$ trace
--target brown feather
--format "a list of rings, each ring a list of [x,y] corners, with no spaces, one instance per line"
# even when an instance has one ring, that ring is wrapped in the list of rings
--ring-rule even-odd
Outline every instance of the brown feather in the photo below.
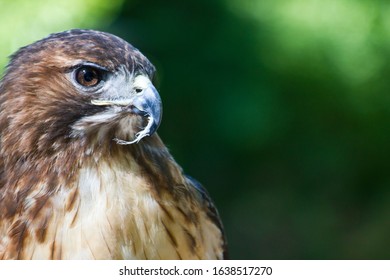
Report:
[[[70,73],[81,63],[85,62],[98,64],[114,75],[122,68],[130,75],[144,75],[152,79],[155,70],[153,65],[135,48],[121,39],[106,33],[88,30],[73,30],[52,35],[20,50],[13,56],[0,85],[0,259],[73,259],[140,259],[144,258],[161,259],[194,259],[223,258],[226,251],[226,243],[221,223],[217,212],[207,193],[201,189],[185,176],[157,134],[142,139],[138,144],[120,145],[112,140],[117,137],[133,137],[141,127],[145,126],[145,118],[119,111],[112,118],[104,119],[107,107],[92,104],[93,95],[81,93],[70,78]]]

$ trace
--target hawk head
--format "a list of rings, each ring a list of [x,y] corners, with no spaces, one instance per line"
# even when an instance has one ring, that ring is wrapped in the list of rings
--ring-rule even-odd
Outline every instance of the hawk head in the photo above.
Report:
[[[199,259],[224,257],[226,244],[217,211],[203,188],[185,175],[155,132],[160,123],[162,111],[160,98],[151,81],[155,68],[136,48],[114,35],[90,30],[71,30],[50,36],[21,49],[12,57],[0,85],[0,259],[31,259],[35,258],[52,259],[90,258],[98,259],[119,258],[142,259]]]
[[[120,144],[130,144],[140,141],[143,137],[152,135],[159,126],[162,112],[161,100],[157,91],[151,82],[155,69],[148,59],[129,43],[111,34],[90,30],[71,30],[52,35],[21,49],[12,57],[0,87],[1,96],[0,101],[0,128],[2,132],[2,150],[4,155],[9,152],[16,152],[18,157],[24,157],[29,154],[53,153],[65,142],[77,139],[99,146],[104,142],[113,140]]]

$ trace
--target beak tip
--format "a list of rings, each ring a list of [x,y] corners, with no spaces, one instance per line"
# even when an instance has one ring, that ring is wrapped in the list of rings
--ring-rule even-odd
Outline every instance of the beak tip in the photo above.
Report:
[[[130,144],[137,143],[143,138],[148,136],[152,136],[157,130],[160,125],[162,117],[162,104],[161,99],[156,89],[151,85],[145,92],[142,96],[137,97],[133,102],[131,106],[131,112],[137,115],[142,117],[147,118],[147,123],[145,127],[135,135],[135,139],[129,142],[125,141],[120,142],[119,144]]]

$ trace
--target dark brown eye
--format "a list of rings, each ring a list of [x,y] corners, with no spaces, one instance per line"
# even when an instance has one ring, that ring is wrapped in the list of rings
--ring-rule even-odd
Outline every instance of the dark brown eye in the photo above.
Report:
[[[97,85],[101,82],[102,78],[102,74],[100,70],[93,67],[88,66],[84,66],[76,70],[75,76],[76,82],[85,87],[93,87]]]

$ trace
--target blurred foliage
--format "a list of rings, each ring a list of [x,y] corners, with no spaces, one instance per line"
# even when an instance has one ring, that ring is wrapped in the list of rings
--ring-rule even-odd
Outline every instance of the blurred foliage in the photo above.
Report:
[[[3,3],[0,15],[0,48],[4,57],[19,46],[19,42],[27,43],[58,29],[85,27],[104,30],[122,37],[136,46],[156,65],[158,72],[156,83],[164,102],[164,117],[159,133],[185,171],[199,180],[206,186],[218,207],[226,228],[232,259],[388,259],[390,227],[390,176],[388,161],[390,153],[390,94],[388,78],[390,51],[390,2],[377,0],[277,0],[271,1],[251,0],[123,1],[19,1]],[[13,12],[14,17],[2,15]]]
[[[97,1],[93,0],[36,0],[32,1],[26,0],[0,0],[0,66],[4,67],[8,60],[8,56],[15,52],[18,48],[31,43],[52,33],[74,28],[93,28],[99,24],[104,25],[109,24],[113,17],[121,6],[124,0]]]

